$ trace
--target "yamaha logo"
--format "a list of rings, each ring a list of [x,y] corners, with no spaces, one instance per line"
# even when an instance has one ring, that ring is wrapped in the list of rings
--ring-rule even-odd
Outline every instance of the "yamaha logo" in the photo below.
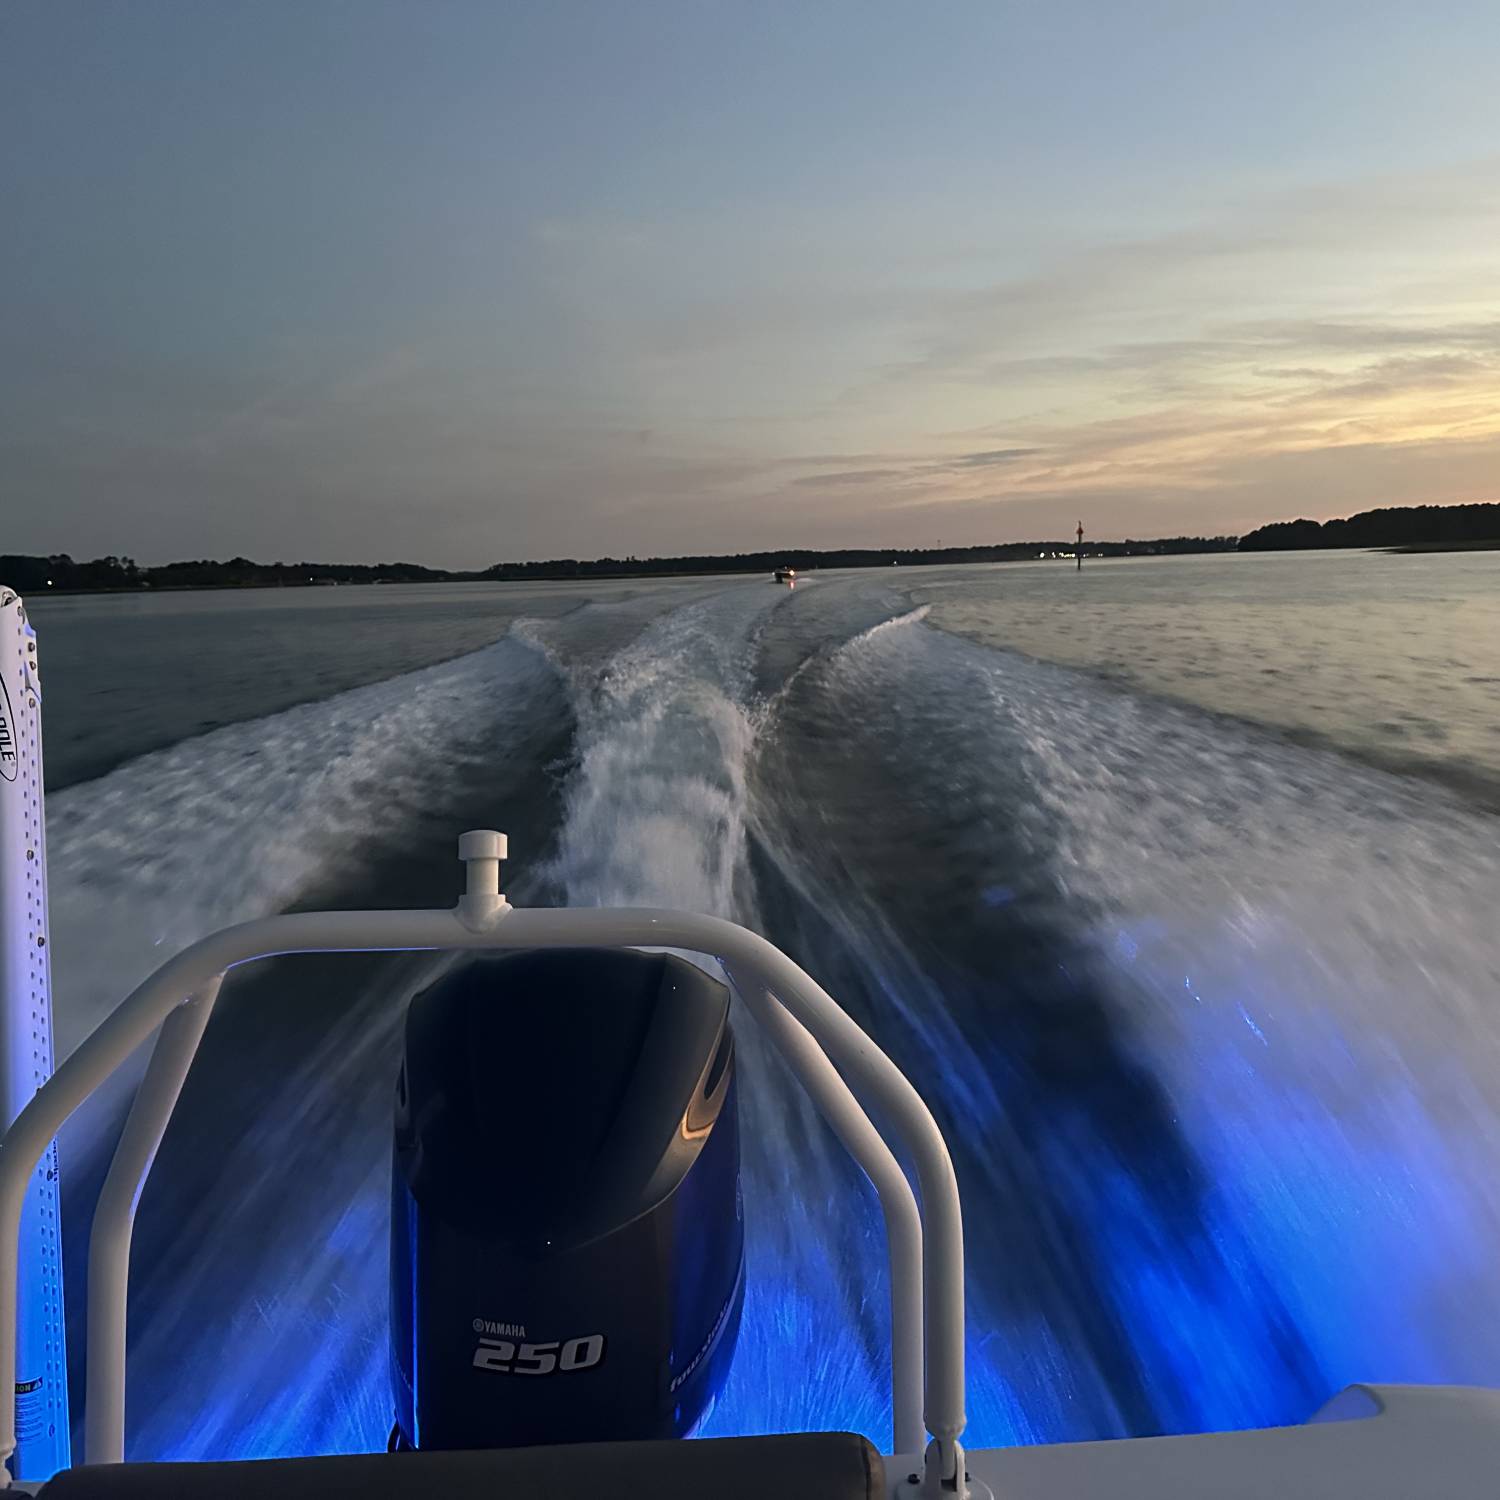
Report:
[[[18,766],[16,725],[7,686],[4,677],[0,675],[0,777],[13,782],[17,778]]]

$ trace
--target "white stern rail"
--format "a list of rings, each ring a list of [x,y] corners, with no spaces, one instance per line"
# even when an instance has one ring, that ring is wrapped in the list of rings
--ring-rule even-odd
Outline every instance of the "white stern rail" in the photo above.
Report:
[[[736,974],[731,963],[723,963],[724,970],[753,1017],[796,1073],[806,1092],[872,1183],[884,1214],[889,1260],[894,1454],[916,1454],[923,1447],[922,1392],[923,1306],[921,1221],[910,1188],[896,1158],[855,1100],[820,1044],[769,990]]]
[[[892,1280],[892,1364],[895,1452],[914,1453],[926,1426],[930,1489],[963,1495],[964,1362],[962,1221],[956,1180],[946,1145],[927,1107],[905,1076],[821,987],[766,939],[725,919],[656,909],[517,909],[497,889],[503,837],[484,832],[465,835],[460,850],[471,862],[470,890],[452,910],[293,913],[243,924],[210,935],[169,960],[112,1012],[35,1094],[0,1141],[0,1392],[15,1379],[20,1224],[28,1183],[63,1123],[160,1025],[164,1027],[100,1199],[90,1252],[86,1443],[87,1462],[120,1462],[124,1455],[125,1329],[130,1236],[136,1204],[225,971],[255,959],[300,953],[539,948],[584,946],[674,948],[716,957],[879,1194],[887,1228]],[[889,1122],[918,1179],[922,1213],[889,1147],[874,1129],[849,1084]],[[0,1465],[16,1448],[14,1410],[0,1401]]]
[[[161,1028],[146,1071],[140,1083],[95,1208],[89,1248],[86,1332],[85,1460],[89,1462],[123,1462],[124,1405],[129,1263],[136,1208],[208,1021],[222,981],[221,975],[171,1011]]]

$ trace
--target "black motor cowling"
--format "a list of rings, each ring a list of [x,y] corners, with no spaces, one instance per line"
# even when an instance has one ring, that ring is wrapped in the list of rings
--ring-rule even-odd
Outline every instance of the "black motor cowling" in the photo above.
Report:
[[[454,969],[410,1002],[397,1095],[392,1191],[391,1328],[397,1447],[450,1449],[682,1436],[700,1419],[721,1385],[733,1352],[743,1296],[743,1245],[733,1045],[727,988],[675,955],[570,948],[480,958]]]

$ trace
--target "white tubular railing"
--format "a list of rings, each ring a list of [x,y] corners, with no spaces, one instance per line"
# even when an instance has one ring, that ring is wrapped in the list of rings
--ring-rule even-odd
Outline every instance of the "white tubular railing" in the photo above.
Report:
[[[890,1253],[894,1452],[914,1455],[924,1426],[935,1440],[928,1452],[928,1487],[964,1493],[959,1436],[964,1428],[963,1259],[960,1204],[951,1160],[931,1113],[903,1074],[816,983],[766,939],[725,919],[653,909],[514,909],[505,902],[495,877],[505,846],[501,835],[469,833],[459,846],[470,867],[469,891],[454,910],[299,913],[267,918],[214,933],[175,956],[134,991],[75,1051],[28,1103],[0,1142],[0,1394],[15,1387],[17,1263],[21,1211],[30,1173],[66,1119],[161,1025],[162,1031],[129,1117],[96,1210],[89,1265],[86,1462],[120,1462],[124,1452],[125,1340],[129,1253],[135,1208],[227,968],[259,958],[306,952],[445,950],[594,946],[672,948],[718,957],[750,1010],[868,1176],[882,1203]],[[892,1153],[850,1091],[844,1076],[888,1119],[917,1174],[923,1214]],[[0,1398],[0,1484],[16,1441],[14,1405]]]
[[[923,1336],[921,1219],[901,1167],[816,1040],[767,988],[744,980],[725,962],[726,974],[755,1019],[793,1069],[807,1093],[874,1186],[884,1214],[890,1269],[890,1308],[892,1356],[893,1454],[915,1454],[923,1445]]]
[[[90,1237],[87,1288],[86,1351],[85,1462],[123,1462],[126,1339],[129,1265],[134,1219],[140,1196],[209,1019],[223,976],[211,979],[196,996],[173,1009],[162,1026],[147,1070],[138,1088],[96,1205]]]

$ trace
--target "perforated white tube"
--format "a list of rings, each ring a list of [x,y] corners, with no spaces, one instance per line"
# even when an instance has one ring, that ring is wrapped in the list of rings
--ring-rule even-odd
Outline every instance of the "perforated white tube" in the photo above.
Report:
[[[27,621],[22,601],[10,590],[0,587],[0,996],[0,1130],[9,1125],[51,1074],[53,1057],[39,675],[36,638]],[[20,1432],[17,1467],[25,1478],[45,1479],[70,1461],[57,1150],[49,1141],[23,1183],[24,1236],[16,1272],[19,1285],[19,1325],[14,1341],[15,1372],[0,1387],[7,1421]]]

